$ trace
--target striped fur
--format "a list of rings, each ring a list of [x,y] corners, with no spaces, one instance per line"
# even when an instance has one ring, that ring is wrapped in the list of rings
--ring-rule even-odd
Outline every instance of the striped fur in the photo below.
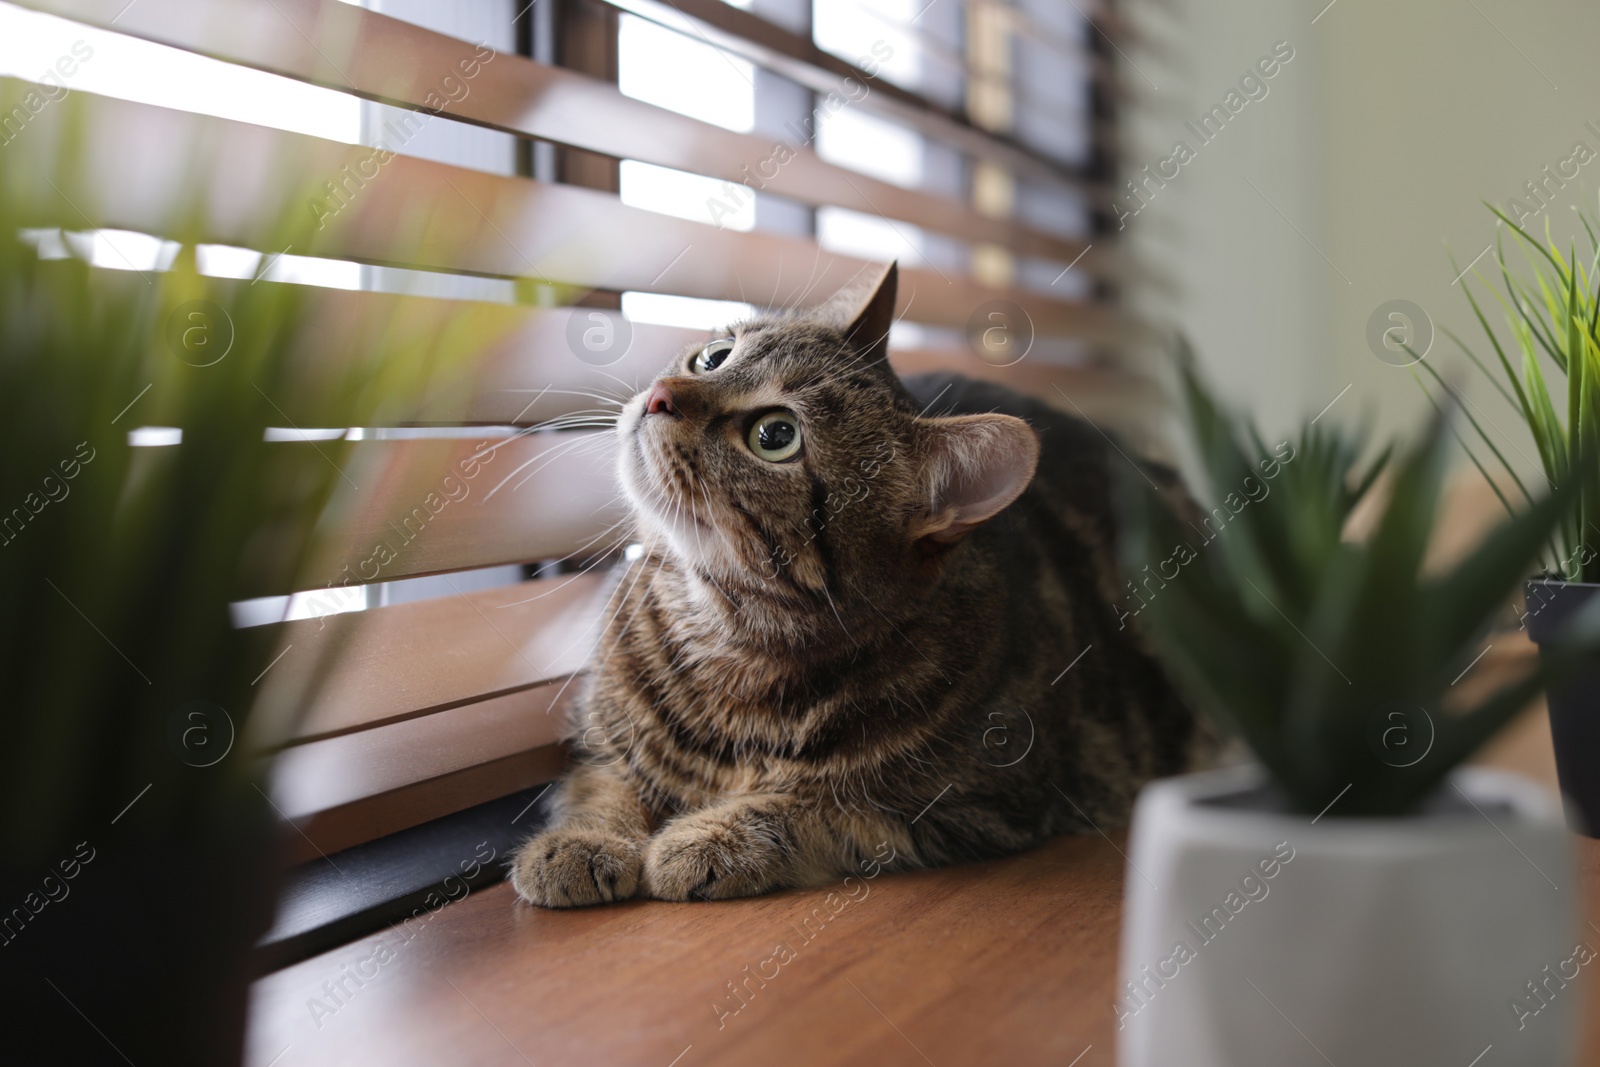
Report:
[[[645,555],[619,572],[604,635],[588,674],[572,736],[578,762],[559,787],[553,822],[518,851],[512,874],[519,893],[534,904],[568,907],[644,895],[675,900],[740,896],[834,879],[871,861],[886,841],[902,866],[931,866],[1014,852],[1051,835],[1121,824],[1141,783],[1186,768],[1209,742],[1117,611],[1108,463],[1123,462],[1094,427],[1002,389],[953,377],[898,380],[883,359],[895,279],[891,267],[880,284],[809,315],[758,320],[736,328],[734,353],[711,373],[688,375],[688,352],[663,372],[677,415],[645,414],[643,395],[629,404],[619,424],[621,480],[634,504]],[[797,415],[803,451],[784,464],[759,460],[743,442],[749,420],[776,407]],[[1021,495],[985,522],[1011,480]]]

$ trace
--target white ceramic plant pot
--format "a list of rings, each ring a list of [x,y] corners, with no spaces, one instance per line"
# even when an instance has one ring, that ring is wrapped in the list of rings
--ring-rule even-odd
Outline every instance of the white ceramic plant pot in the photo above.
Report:
[[[1569,836],[1556,801],[1526,779],[1500,772],[1461,768],[1424,813],[1398,820],[1318,818],[1285,814],[1270,801],[1260,769],[1247,767],[1179,777],[1148,785],[1136,804],[1130,840],[1116,1016],[1121,1067],[1432,1067],[1558,1067],[1571,1063],[1581,1000],[1572,978],[1593,968],[1600,935],[1579,926],[1581,888],[1573,869]]]

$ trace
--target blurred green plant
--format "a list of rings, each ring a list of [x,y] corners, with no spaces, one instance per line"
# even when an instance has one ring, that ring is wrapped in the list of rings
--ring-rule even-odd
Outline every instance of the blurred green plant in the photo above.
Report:
[[[1265,766],[1296,812],[1316,815],[1338,798],[1338,816],[1399,816],[1414,810],[1440,787],[1447,774],[1536,696],[1548,675],[1575,657],[1577,645],[1466,709],[1446,710],[1448,692],[1480,652],[1484,637],[1552,532],[1570,515],[1579,480],[1574,477],[1500,526],[1468,557],[1443,574],[1423,571],[1451,451],[1445,416],[1436,418],[1413,447],[1362,463],[1363,435],[1313,423],[1297,432],[1292,461],[1278,465],[1252,426],[1232,422],[1206,391],[1185,357],[1182,376],[1201,468],[1212,493],[1251,492],[1250,506],[1215,514],[1222,529],[1148,599],[1138,617],[1162,658],[1205,712],[1237,732]],[[1197,526],[1211,516],[1181,514],[1149,485],[1130,475],[1119,482],[1121,564],[1127,574],[1204,537]],[[1374,530],[1362,541],[1344,536],[1353,513],[1362,506],[1379,510]],[[1584,627],[1586,647],[1600,644],[1595,626]],[[1269,493],[1250,489],[1274,470]],[[1572,472],[1592,473],[1593,463],[1573,463]]]
[[[239,1059],[252,948],[270,923],[285,831],[266,793],[266,758],[338,663],[331,641],[266,696],[253,684],[275,660],[276,627],[235,628],[230,604],[248,597],[316,588],[335,576],[307,569],[343,557],[345,518],[381,488],[356,489],[343,470],[355,445],[344,440],[267,441],[268,428],[399,426],[426,404],[431,420],[450,421],[471,395],[476,358],[505,326],[461,312],[400,315],[384,299],[346,298],[331,322],[328,299],[303,286],[202,276],[196,246],[214,241],[263,251],[262,268],[282,249],[315,253],[322,234],[314,210],[331,157],[233,158],[200,126],[157,125],[164,133],[133,162],[114,158],[121,120],[81,93],[52,104],[0,149],[0,396],[4,402],[0,478],[0,890],[0,995],[11,1010],[7,1042],[78,1062],[109,1041],[138,1062],[227,1063]],[[87,263],[96,230],[126,218],[167,240],[171,267],[108,269]],[[397,261],[428,234],[425,211],[384,220]],[[0,78],[0,115],[26,105],[29,84]],[[133,443],[135,428],[158,428],[162,442]],[[74,254],[52,259],[41,251],[61,242]],[[338,342],[305,343],[330,326]]]
[[[189,165],[168,169],[187,185],[151,193],[180,208],[160,232],[180,246],[170,270],[104,269],[79,257],[44,259],[23,234],[89,227],[97,196],[118,186],[96,172],[88,114],[73,97],[21,133],[0,162],[0,396],[5,398],[0,495],[0,657],[6,743],[0,746],[0,844],[9,865],[49,864],[66,843],[105,826],[136,798],[117,827],[166,835],[200,833],[232,812],[265,808],[260,761],[243,740],[258,692],[252,685],[274,654],[272,629],[235,629],[229,605],[245,597],[322,585],[303,570],[316,545],[337,536],[341,510],[354,503],[343,469],[352,444],[342,440],[267,443],[267,427],[396,425],[442,386],[464,398],[473,356],[489,339],[443,317],[423,331],[380,308],[349,334],[362,337],[362,349],[317,365],[301,356],[314,291],[302,286],[201,276],[194,248],[218,228],[209,206],[233,164],[202,143],[164,147]],[[318,172],[300,160],[278,158],[262,188],[278,190],[242,232],[236,217],[222,226],[257,250],[313,247]],[[128,435],[136,427],[177,428],[182,443],[136,448]],[[308,694],[286,693],[273,723],[290,724]],[[393,232],[423,234],[427,219],[395,219]],[[26,88],[0,83],[0,113]],[[218,756],[214,765],[189,749],[209,743]],[[80,250],[91,238],[68,233]]]
[[[1570,581],[1600,582],[1600,470],[1577,470],[1577,457],[1600,449],[1600,252],[1600,222],[1585,211],[1574,210],[1588,238],[1588,252],[1581,258],[1574,240],[1565,254],[1551,236],[1548,216],[1543,241],[1523,230],[1495,206],[1488,205],[1498,221],[1493,253],[1503,292],[1473,271],[1499,305],[1511,340],[1504,344],[1465,277],[1461,286],[1496,359],[1494,368],[1452,331],[1444,330],[1524,420],[1536,447],[1544,476],[1551,485],[1565,485],[1577,475],[1576,501],[1554,530],[1544,565],[1547,572]],[[1505,472],[1525,504],[1534,500],[1525,482],[1471,410],[1463,412],[1477,437]],[[1514,505],[1466,440],[1461,443],[1510,513]],[[1527,263],[1527,274],[1514,273],[1504,252],[1507,232]],[[1429,362],[1418,364],[1445,393],[1452,392],[1441,373]],[[1553,397],[1545,366],[1546,360],[1563,388]]]

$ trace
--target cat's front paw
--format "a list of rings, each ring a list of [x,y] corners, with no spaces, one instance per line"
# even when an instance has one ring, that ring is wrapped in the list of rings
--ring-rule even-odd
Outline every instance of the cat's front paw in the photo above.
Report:
[[[547,907],[574,907],[632,898],[638,888],[642,862],[640,844],[621,836],[601,831],[556,828],[533,837],[516,851],[510,876],[515,889],[526,902]]]
[[[739,815],[709,810],[674,819],[648,842],[644,862],[644,893],[663,900],[721,899],[761,894],[784,885],[787,868],[786,855],[770,832],[764,832]]]

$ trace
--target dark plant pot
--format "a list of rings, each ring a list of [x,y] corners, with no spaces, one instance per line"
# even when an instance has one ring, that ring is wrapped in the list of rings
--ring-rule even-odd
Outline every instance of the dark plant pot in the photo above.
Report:
[[[84,835],[94,856],[67,882],[60,877],[59,862],[73,857],[76,842],[59,845],[60,856],[44,863],[0,856],[0,883],[7,915],[43,890],[65,895],[44,905],[0,946],[0,1003],[4,1003],[3,1061],[16,1063],[234,1065],[242,1058],[253,945],[270,926],[281,869],[282,839],[265,805],[246,802],[202,814],[190,824],[159,837],[140,827],[118,827]]]
[[[1551,687],[1548,693],[1549,716],[1560,787],[1563,795],[1568,825],[1576,831],[1591,836],[1600,835],[1600,655],[1596,655],[1569,677]],[[1528,581],[1526,626],[1533,641],[1543,646],[1556,639],[1570,616],[1600,594],[1600,585],[1536,579]]]

